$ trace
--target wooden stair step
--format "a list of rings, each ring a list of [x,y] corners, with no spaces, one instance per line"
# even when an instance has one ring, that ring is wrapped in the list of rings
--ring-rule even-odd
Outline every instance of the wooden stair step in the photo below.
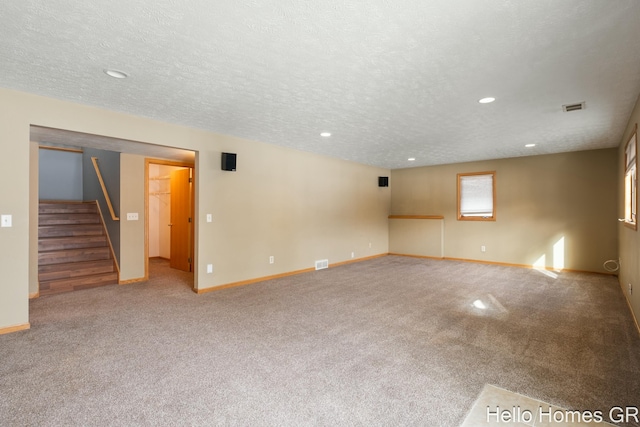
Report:
[[[88,276],[82,276],[73,278],[52,280],[40,281],[40,294],[45,295],[54,293],[70,291],[118,283],[117,272],[112,272],[110,273],[106,273]]]
[[[43,214],[39,215],[39,225],[51,225],[74,224],[100,224],[100,216],[96,214],[79,213],[81,214]]]
[[[86,203],[76,202],[41,202],[39,208],[38,244],[39,250],[38,276],[41,295],[51,294],[118,283],[118,274],[101,218],[95,202]]]
[[[67,263],[74,262],[110,259],[111,257],[110,248],[107,246],[103,247],[74,249],[46,252],[40,252],[38,255],[39,265],[43,265]]]
[[[108,246],[107,240],[105,235],[101,235],[99,236],[74,236],[50,238],[39,238],[38,245],[39,251],[43,252],[48,251],[85,248]]]
[[[62,213],[66,214],[73,213],[97,213],[97,208],[95,202],[91,202],[83,203],[85,202],[71,203],[51,203],[41,202],[39,205],[39,214],[53,214]]]
[[[104,235],[104,230],[102,224],[79,224],[81,225],[70,224],[62,225],[43,225],[39,226],[39,237],[43,238],[56,237],[79,236],[89,236]]]
[[[43,265],[38,267],[38,273],[39,280],[43,281],[75,277],[112,272],[116,271],[114,263],[112,259],[108,259],[106,260],[101,260],[67,263]]]

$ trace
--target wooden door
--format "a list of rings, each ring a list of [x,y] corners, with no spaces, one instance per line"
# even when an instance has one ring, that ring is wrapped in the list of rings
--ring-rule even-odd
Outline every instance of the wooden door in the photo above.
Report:
[[[171,203],[170,210],[171,223],[170,244],[170,267],[185,271],[192,272],[193,225],[192,214],[192,208],[193,204],[191,174],[192,169],[187,168],[171,171],[170,180]]]

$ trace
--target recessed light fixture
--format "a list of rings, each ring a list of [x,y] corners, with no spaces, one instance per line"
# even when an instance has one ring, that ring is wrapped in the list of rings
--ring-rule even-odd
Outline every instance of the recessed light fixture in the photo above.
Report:
[[[491,103],[495,101],[495,98],[493,97],[487,97],[480,99],[478,102],[482,104],[484,104]]]
[[[412,157],[407,159],[409,160],[407,161],[415,161],[416,159]]]
[[[128,77],[129,76],[125,73],[124,72],[112,69],[106,69],[105,68],[104,73],[111,77],[119,79],[123,79]]]
[[[526,144],[525,147],[527,148],[531,148],[536,146],[536,144],[532,143],[528,144]]]
[[[325,137],[330,137],[331,135],[331,133],[329,132],[322,132],[320,135],[320,136]]]

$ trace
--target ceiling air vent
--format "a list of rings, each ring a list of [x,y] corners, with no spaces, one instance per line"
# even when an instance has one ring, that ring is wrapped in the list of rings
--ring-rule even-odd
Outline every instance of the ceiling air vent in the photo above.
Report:
[[[585,109],[585,102],[581,102],[581,103],[570,104],[566,104],[562,106],[564,112],[569,112],[574,111],[581,110]]]

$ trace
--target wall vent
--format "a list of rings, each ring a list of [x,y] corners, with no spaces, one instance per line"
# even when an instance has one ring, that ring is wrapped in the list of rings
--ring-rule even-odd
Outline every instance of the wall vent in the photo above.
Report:
[[[566,112],[576,111],[585,109],[585,102],[580,102],[582,103],[570,104],[566,104],[562,106],[563,111]]]
[[[319,270],[329,268],[327,267],[329,266],[328,259],[324,259],[326,260],[319,260],[315,261],[315,270]]]

